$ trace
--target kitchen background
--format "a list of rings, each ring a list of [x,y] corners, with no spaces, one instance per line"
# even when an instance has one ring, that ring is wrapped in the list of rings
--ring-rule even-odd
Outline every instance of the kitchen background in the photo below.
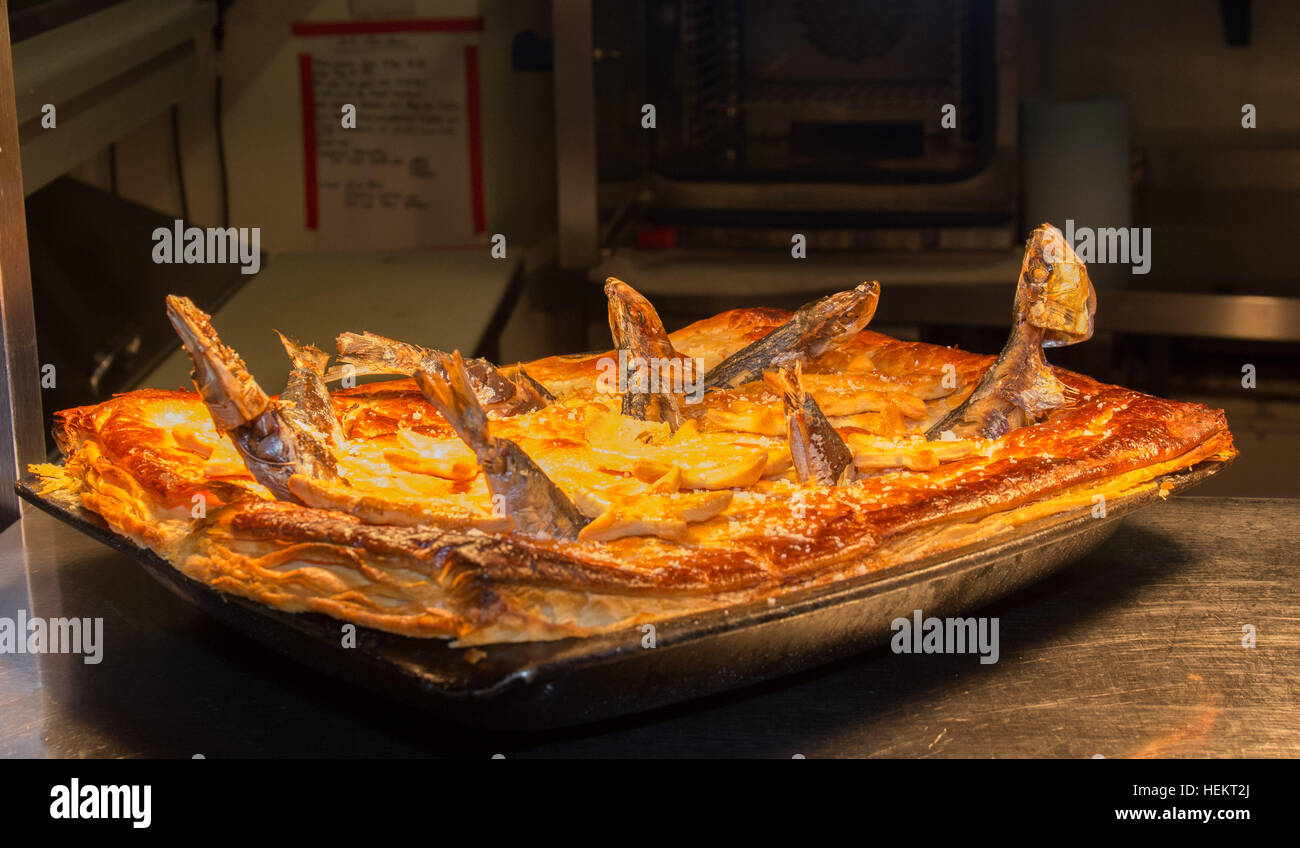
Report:
[[[1098,265],[1098,335],[1088,344],[1048,353],[1053,361],[1118,383],[1226,408],[1242,457],[1197,494],[1296,496],[1300,457],[1300,266],[1295,249],[1300,204],[1300,4],[1283,1],[823,2],[816,0],[373,0],[136,0],[11,3],[10,9],[40,361],[58,365],[58,387],[43,392],[44,414],[138,385],[185,385],[188,368],[161,313],[164,292],[193,293],[269,390],[281,388],[286,365],[270,327],[327,347],[340,329],[368,329],[436,347],[470,349],[506,362],[608,345],[600,281],[615,272],[659,303],[670,329],[729,305],[793,305],[873,277],[883,284],[879,330],[994,353],[1005,337],[1021,243],[1039,216],[1094,226],[1151,228],[1150,273]],[[308,221],[302,55],[327,55],[311,23],[477,20],[461,37],[476,50],[484,226],[457,244],[438,237],[399,249],[346,249]],[[261,273],[243,276],[236,265],[155,265],[151,232],[179,217],[196,226],[260,227]],[[41,82],[73,77],[85,80],[59,107],[64,136],[40,126]],[[105,77],[114,35],[154,45]],[[940,126],[941,106],[957,105],[955,134]],[[807,237],[808,259],[790,257],[791,234]],[[492,256],[492,235],[505,235],[506,258]],[[656,105],[656,127],[643,127],[644,104]],[[1242,127],[1244,104],[1254,105],[1255,128]],[[1256,387],[1242,387],[1244,365],[1254,365]]]

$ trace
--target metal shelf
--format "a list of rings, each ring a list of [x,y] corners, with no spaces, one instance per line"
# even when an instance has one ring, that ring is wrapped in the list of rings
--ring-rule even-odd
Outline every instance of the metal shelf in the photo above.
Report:
[[[14,82],[25,194],[29,195],[187,96],[197,80],[194,38],[214,25],[215,13],[213,4],[168,0],[130,0],[13,45]],[[45,104],[56,106],[56,127],[47,129],[40,124]]]

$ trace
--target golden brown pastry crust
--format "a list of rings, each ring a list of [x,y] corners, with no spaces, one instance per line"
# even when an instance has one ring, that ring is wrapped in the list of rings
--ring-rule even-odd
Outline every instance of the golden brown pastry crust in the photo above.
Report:
[[[1074,397],[1069,405],[996,441],[955,445],[918,440],[919,415],[935,421],[967,396],[993,358],[866,332],[807,366],[813,393],[847,414],[831,420],[855,448],[855,463],[870,474],[847,488],[803,488],[793,481],[777,438],[757,432],[768,398],[759,384],[707,395],[693,425],[661,449],[589,443],[618,401],[592,391],[608,353],[545,358],[524,367],[562,400],[544,410],[492,423],[521,445],[572,496],[596,496],[599,510],[631,491],[630,516],[651,475],[682,472],[689,484],[724,489],[731,473],[762,477],[737,489],[724,510],[710,518],[673,524],[673,534],[624,536],[607,541],[563,541],[472,529],[492,526],[483,482],[421,474],[423,450],[444,459],[458,448],[453,433],[409,379],[365,385],[333,395],[351,451],[339,461],[359,496],[374,501],[348,515],[336,497],[325,510],[275,500],[232,461],[198,397],[192,392],[141,390],[58,414],[57,437],[67,459],[64,467],[41,466],[51,492],[64,491],[105,519],[114,530],[159,553],[194,580],[289,611],[310,611],[409,636],[456,638],[463,644],[568,637],[753,599],[908,562],[916,557],[993,538],[1016,524],[1140,490],[1160,474],[1235,455],[1224,414],[1201,405],[1164,400],[1057,370]],[[789,318],[778,309],[728,311],[672,334],[674,348],[710,367]],[[690,466],[692,455],[719,470]],[[430,505],[449,510],[428,519]],[[750,455],[750,470],[735,470]]]

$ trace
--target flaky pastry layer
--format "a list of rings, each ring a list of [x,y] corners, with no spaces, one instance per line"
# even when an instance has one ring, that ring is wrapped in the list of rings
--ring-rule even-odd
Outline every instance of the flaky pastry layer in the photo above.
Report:
[[[541,411],[492,421],[492,433],[515,440],[584,511],[605,514],[603,537],[568,541],[520,536],[497,514],[471,455],[409,379],[339,390],[332,399],[349,441],[339,467],[352,485],[344,489],[306,481],[294,492],[313,506],[277,501],[248,474],[193,392],[141,390],[58,414],[57,435],[66,460],[62,466],[39,466],[48,493],[100,514],[113,530],[162,555],[183,573],[216,589],[290,612],[315,612],[406,636],[452,638],[464,645],[580,636],[753,600],[900,565],[936,553],[995,540],[1020,525],[1143,491],[1164,474],[1235,455],[1224,414],[1200,405],[1160,399],[1058,370],[1072,397],[1069,405],[996,441],[924,442],[918,433],[965,399],[993,358],[862,331],[853,341],[807,365],[807,385],[850,446],[863,479],[841,488],[798,485],[772,415],[780,401],[760,383],[708,394],[691,412],[692,424],[672,436],[618,417],[619,397],[598,387],[613,352],[548,358],[524,366],[560,399]],[[777,309],[728,311],[672,334],[674,347],[707,369],[790,317]],[[647,487],[652,479],[672,479],[680,489],[657,495]]]

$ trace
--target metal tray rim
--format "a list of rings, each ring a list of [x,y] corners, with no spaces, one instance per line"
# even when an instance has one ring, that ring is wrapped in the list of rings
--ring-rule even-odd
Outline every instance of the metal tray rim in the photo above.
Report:
[[[980,562],[1030,551],[1071,537],[1085,530],[1111,525],[1132,512],[1160,499],[1159,488],[1107,503],[1106,517],[1094,518],[1087,507],[1031,522],[1009,534],[820,586],[797,589],[770,601],[763,599],[654,621],[658,650],[686,646],[712,635],[788,620],[912,584],[941,579]],[[533,644],[549,647],[549,657],[504,671],[465,689],[432,684],[426,674],[379,652],[370,657],[444,698],[491,699],[512,688],[537,683],[571,672],[575,666],[594,667],[620,660],[633,651],[640,651],[639,638],[627,639],[638,625],[609,633]],[[27,475],[14,486],[19,495],[34,506],[115,549],[147,562],[156,579],[171,579],[314,638],[313,620],[337,623],[335,619],[312,613],[286,613],[241,597],[228,595],[181,573],[164,558],[111,531],[98,515],[81,507],[70,508],[38,494],[35,475]],[[1207,459],[1187,469],[1158,477],[1155,482],[1172,484],[1171,494],[1182,491],[1221,470],[1227,462]],[[412,642],[440,644],[450,651],[462,651],[443,642],[383,633],[382,637]],[[498,645],[478,646],[478,650],[488,652]],[[381,633],[358,626],[358,632]],[[166,578],[154,569],[165,570]]]

